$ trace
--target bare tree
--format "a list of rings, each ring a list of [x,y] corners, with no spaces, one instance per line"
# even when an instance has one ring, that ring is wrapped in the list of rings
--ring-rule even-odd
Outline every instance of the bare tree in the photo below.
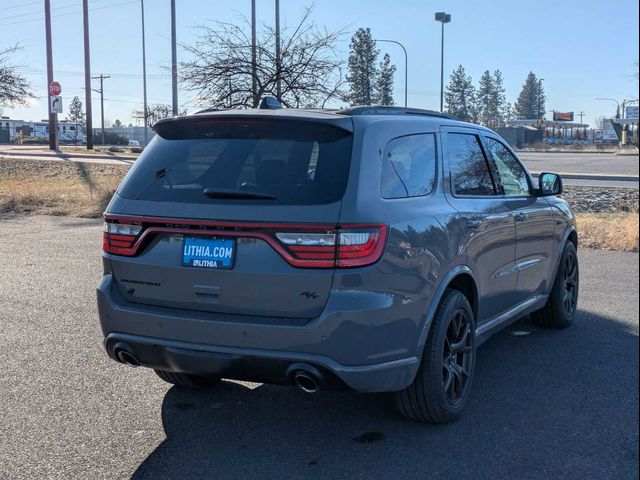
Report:
[[[21,48],[17,45],[0,51],[0,106],[11,106],[15,105],[26,104],[28,99],[33,96],[30,90],[30,83],[21,75],[17,71],[17,66],[9,62],[9,57]]]
[[[161,119],[166,118],[172,116],[172,109],[171,105],[163,104],[156,104],[152,105],[147,105],[147,113],[148,125],[151,126],[156,122]],[[135,110],[131,112],[131,117],[137,119],[144,119],[144,110]],[[184,109],[178,113],[181,115],[186,115],[187,111]]]
[[[267,95],[276,95],[276,84],[279,73],[282,86],[281,102],[287,107],[322,107],[331,99],[344,99],[344,63],[337,51],[337,43],[344,34],[344,29],[332,32],[320,28],[310,20],[312,8],[307,8],[297,26],[283,29],[281,33],[281,64],[276,66],[275,49],[275,29],[269,25],[262,25],[257,37],[257,72],[256,76],[258,98]],[[214,108],[233,108],[250,107],[253,103],[252,80],[252,54],[249,21],[243,17],[241,26],[217,21],[215,28],[204,26],[199,27],[198,41],[192,46],[183,46],[192,56],[191,60],[181,63],[181,80],[185,88],[196,93],[202,103]]]

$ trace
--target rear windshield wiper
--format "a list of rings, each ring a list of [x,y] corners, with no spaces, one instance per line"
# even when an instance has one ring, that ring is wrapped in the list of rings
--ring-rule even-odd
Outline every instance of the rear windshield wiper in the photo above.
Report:
[[[205,188],[203,191],[203,195],[209,198],[226,199],[256,199],[277,200],[276,196],[271,194],[229,189],[213,188]]]

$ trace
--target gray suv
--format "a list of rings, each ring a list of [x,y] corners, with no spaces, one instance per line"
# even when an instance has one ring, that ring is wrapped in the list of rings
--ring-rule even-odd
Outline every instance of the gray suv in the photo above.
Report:
[[[510,147],[493,131],[430,111],[389,107],[358,107],[335,111],[280,109],[267,102],[264,109],[209,111],[159,121],[154,127],[157,134],[118,188],[105,213],[103,245],[104,274],[97,289],[99,315],[109,357],[126,365],[151,367],[164,380],[181,387],[207,387],[225,378],[296,386],[306,392],[344,387],[359,392],[393,392],[400,412],[413,420],[442,423],[457,419],[467,403],[474,374],[477,347],[490,336],[527,314],[539,325],[561,328],[572,324],[578,299],[577,236],[573,214],[561,198],[562,182],[556,174],[543,173],[536,184]]]

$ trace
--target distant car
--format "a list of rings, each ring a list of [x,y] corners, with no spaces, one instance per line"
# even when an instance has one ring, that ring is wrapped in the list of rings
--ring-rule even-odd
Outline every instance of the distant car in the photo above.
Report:
[[[130,139],[128,145],[130,147],[140,147],[140,142],[136,140]]]
[[[96,293],[107,353],[122,364],[151,367],[164,380],[181,387],[204,387],[224,378],[294,385],[306,392],[345,387],[360,392],[394,392],[400,412],[413,420],[443,423],[458,418],[468,401],[475,369],[477,347],[489,337],[528,313],[540,325],[562,328],[572,324],[578,300],[579,279],[575,220],[561,194],[563,181],[555,174],[543,173],[536,184],[511,148],[493,131],[434,112],[391,107],[358,107],[334,112],[276,109],[209,112],[161,120],[153,126],[157,134],[113,196],[105,215],[103,250],[104,275]]]

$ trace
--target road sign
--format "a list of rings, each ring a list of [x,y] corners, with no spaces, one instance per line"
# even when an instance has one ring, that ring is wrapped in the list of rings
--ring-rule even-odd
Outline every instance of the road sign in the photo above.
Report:
[[[49,91],[51,96],[57,96],[61,94],[61,86],[59,82],[53,81],[49,86]]]
[[[50,96],[50,112],[53,113],[63,113],[62,102],[62,97],[58,95],[54,95]]]

